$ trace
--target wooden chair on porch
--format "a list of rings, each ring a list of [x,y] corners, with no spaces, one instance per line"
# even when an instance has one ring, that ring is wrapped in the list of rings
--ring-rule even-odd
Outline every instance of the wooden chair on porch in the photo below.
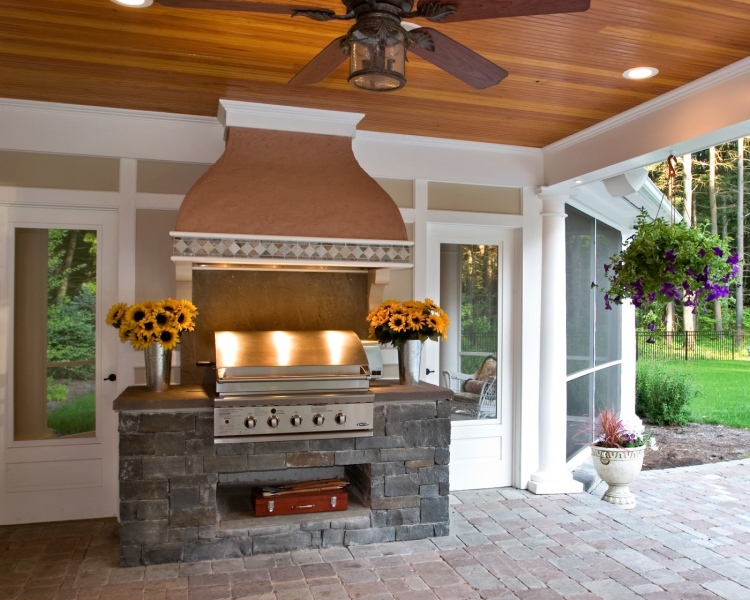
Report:
[[[472,374],[466,374],[448,371],[443,371],[444,385],[454,392],[454,396],[451,402],[451,413],[466,418],[474,419],[497,418],[497,360],[493,354],[484,359],[478,370]]]

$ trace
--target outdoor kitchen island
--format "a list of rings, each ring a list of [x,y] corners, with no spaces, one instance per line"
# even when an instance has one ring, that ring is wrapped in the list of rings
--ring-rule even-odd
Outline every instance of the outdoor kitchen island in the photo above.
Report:
[[[450,399],[453,392],[430,384],[407,386],[377,381],[370,390],[375,393],[373,435],[366,437],[215,443],[213,390],[199,386],[175,386],[163,393],[148,393],[144,387],[129,387],[115,400],[114,409],[119,412],[121,559],[122,566],[206,560],[310,548],[356,545],[448,535],[449,523],[449,487]],[[350,481],[348,511],[255,517],[252,509],[251,488],[339,476]]]

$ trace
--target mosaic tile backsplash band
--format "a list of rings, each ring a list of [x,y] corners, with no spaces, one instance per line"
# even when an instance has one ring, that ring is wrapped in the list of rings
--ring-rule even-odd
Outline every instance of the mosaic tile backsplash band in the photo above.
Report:
[[[377,243],[342,241],[279,240],[247,237],[224,238],[173,236],[173,256],[204,258],[272,259],[277,260],[314,261],[337,261],[378,263],[395,263],[412,264],[411,243]]]

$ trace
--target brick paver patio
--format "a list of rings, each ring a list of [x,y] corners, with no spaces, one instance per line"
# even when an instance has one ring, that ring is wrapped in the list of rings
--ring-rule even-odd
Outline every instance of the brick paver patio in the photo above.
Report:
[[[601,502],[602,485],[591,494],[538,496],[510,488],[455,493],[452,498],[451,536],[419,541],[309,550],[191,563],[119,568],[118,524],[112,519],[66,523],[0,527],[0,599],[53,600],[79,599],[210,600],[249,598],[261,600],[337,600],[341,599],[404,600],[498,598],[540,600],[564,598],[618,600],[645,598],[654,600],[720,598],[735,600],[750,600],[750,464],[750,460],[642,473],[632,488],[638,498],[638,508],[629,512]]]

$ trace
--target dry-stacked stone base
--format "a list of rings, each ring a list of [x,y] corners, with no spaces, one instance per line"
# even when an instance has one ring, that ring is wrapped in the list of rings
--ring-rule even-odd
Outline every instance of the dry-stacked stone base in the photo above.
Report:
[[[225,558],[309,548],[367,544],[448,535],[449,448],[450,436],[449,403],[447,399],[375,403],[374,437],[214,444],[212,410],[178,411],[124,411],[119,414],[121,563],[126,566]],[[254,518],[251,507],[250,488],[259,485],[321,478],[330,476],[346,477],[351,483],[349,511]]]

